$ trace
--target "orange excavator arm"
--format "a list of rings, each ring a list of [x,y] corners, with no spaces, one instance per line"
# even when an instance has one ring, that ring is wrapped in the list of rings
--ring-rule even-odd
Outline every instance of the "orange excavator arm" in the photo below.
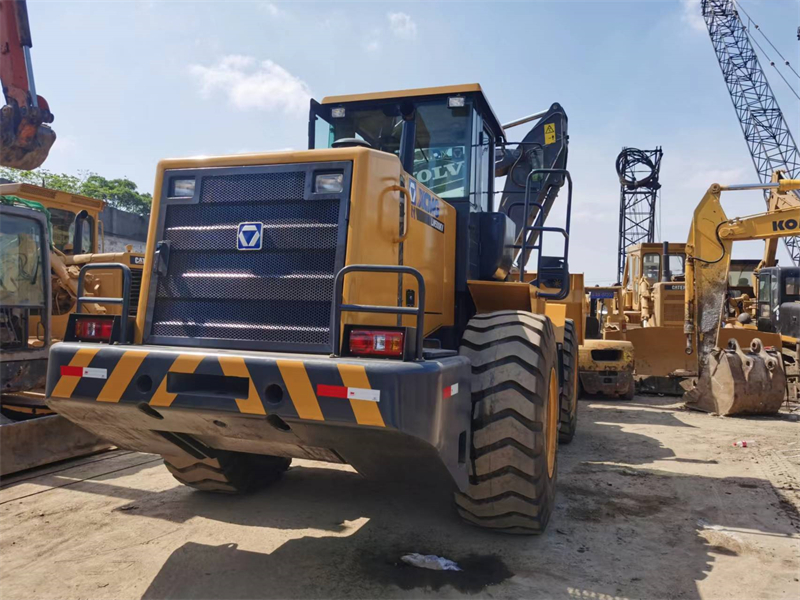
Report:
[[[47,101],[36,93],[30,51],[32,46],[26,2],[22,0],[0,0],[0,79],[6,104],[0,110],[0,165],[25,170],[35,169],[45,161],[56,138],[55,132],[48,126],[53,120]]]

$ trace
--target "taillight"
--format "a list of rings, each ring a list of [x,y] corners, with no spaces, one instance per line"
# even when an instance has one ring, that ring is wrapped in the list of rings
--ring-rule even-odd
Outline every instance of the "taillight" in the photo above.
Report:
[[[357,329],[351,329],[349,337],[349,354],[359,356],[373,356],[402,357],[404,348],[404,332],[400,331],[396,331]]]
[[[113,326],[113,318],[83,317],[78,317],[75,322],[75,337],[81,340],[92,341],[110,341],[112,336]]]

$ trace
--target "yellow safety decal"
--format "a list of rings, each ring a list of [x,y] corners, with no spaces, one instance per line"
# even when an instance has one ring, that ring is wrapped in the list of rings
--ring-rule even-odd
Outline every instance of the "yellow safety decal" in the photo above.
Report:
[[[556,132],[554,123],[548,123],[544,125],[544,130],[545,146],[556,142]]]
[[[77,385],[80,381],[82,377],[70,375],[62,375],[55,387],[51,395],[52,397],[63,398],[67,399],[71,397]],[[81,348],[76,353],[71,360],[69,364],[70,367],[87,367],[98,352],[100,348]]]
[[[385,424],[379,409],[379,405],[376,401],[354,399],[350,398],[350,403],[358,424],[385,427]],[[371,388],[364,365],[348,364],[340,363],[338,366],[339,372],[344,384],[348,388],[358,388],[367,390]]]
[[[124,353],[122,357],[114,368],[106,383],[97,398],[97,401],[106,402],[119,402],[121,396],[130,383],[144,359],[150,352],[131,350]]]
[[[323,421],[324,418],[304,365],[301,361],[289,360],[278,360],[277,364],[292,401],[300,418]]]
[[[223,372],[227,376],[248,378],[249,382],[248,398],[235,400],[240,412],[250,414],[266,415],[264,407],[255,388],[255,386],[243,358],[236,356],[220,356],[218,360]]]
[[[170,367],[169,372],[178,373],[184,373],[188,374],[193,373],[204,357],[203,355],[192,355],[188,354],[178,356]],[[153,406],[169,407],[174,400],[177,394],[167,392],[166,388],[167,384],[167,377],[166,373],[157,390],[151,399],[149,404]]]

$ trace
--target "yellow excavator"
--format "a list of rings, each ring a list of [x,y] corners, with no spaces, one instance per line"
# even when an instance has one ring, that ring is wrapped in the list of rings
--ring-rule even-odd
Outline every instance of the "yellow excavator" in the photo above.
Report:
[[[753,414],[771,414],[777,412],[786,397],[787,381],[783,346],[793,341],[796,357],[797,324],[800,313],[800,270],[789,279],[767,263],[775,262],[775,243],[778,238],[796,235],[800,229],[800,206],[791,191],[800,189],[800,180],[783,179],[777,173],[770,184],[716,185],[711,186],[695,210],[686,249],[686,272],[684,330],[687,356],[696,355],[697,378],[694,387],[685,394],[687,406],[722,415]],[[748,326],[746,317],[744,326],[723,327],[732,247],[734,241],[765,240],[768,244],[763,267],[757,272],[758,306],[758,327]],[[719,202],[722,191],[772,190],[768,212],[729,220]],[[787,291],[787,303],[772,303],[772,295],[779,297],[782,291]],[[773,312],[781,312],[786,321],[774,318]],[[779,277],[771,277],[774,270]]]

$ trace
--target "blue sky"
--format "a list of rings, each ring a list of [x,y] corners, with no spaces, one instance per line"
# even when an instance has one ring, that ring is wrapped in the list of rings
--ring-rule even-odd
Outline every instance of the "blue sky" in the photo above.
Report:
[[[614,277],[619,195],[613,161],[622,146],[663,147],[661,237],[674,241],[686,240],[691,211],[711,183],[755,182],[755,173],[699,11],[700,0],[493,3],[271,2],[28,2],[34,44],[33,56],[38,92],[49,100],[59,138],[45,167],[56,172],[94,171],[109,177],[128,176],[144,190],[151,190],[156,164],[160,158],[305,148],[308,97],[471,82],[480,82],[502,122],[560,103],[568,113],[570,128],[570,169],[576,185],[571,255],[571,270],[585,272],[588,283],[608,283]],[[796,68],[800,65],[800,3],[796,0],[741,0],[743,6]],[[800,142],[800,103],[762,60],[795,139]],[[723,200],[729,215],[746,215],[763,209],[759,193],[740,193]],[[760,255],[762,244],[752,243],[739,246],[734,256]]]

